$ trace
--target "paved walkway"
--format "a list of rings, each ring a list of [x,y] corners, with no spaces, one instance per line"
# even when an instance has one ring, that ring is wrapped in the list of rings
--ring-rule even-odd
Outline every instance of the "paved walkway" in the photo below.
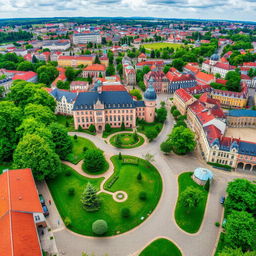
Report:
[[[175,243],[181,250],[184,256],[211,256],[214,250],[219,230],[213,223],[220,220],[222,214],[223,208],[218,202],[221,195],[224,195],[227,183],[237,177],[244,177],[244,174],[234,173],[226,173],[207,166],[214,174],[214,181],[210,189],[204,220],[198,233],[192,235],[185,232],[178,227],[175,221],[174,216],[175,206],[178,194],[178,184],[177,179],[180,173],[187,171],[192,171],[197,167],[206,165],[195,153],[188,156],[178,156],[174,154],[167,156],[161,153],[159,149],[160,144],[170,132],[173,125],[173,118],[168,114],[168,118],[163,129],[157,138],[152,142],[133,149],[117,149],[104,142],[102,138],[83,133],[70,133],[70,135],[77,135],[92,140],[96,146],[102,149],[110,155],[118,154],[120,152],[139,157],[141,157],[147,153],[153,154],[155,160],[154,164],[159,171],[163,181],[163,190],[162,195],[157,207],[150,216],[144,222],[134,229],[118,236],[104,238],[88,237],[76,234],[64,228],[62,223],[56,227],[57,222],[60,218],[55,206],[53,205],[49,207],[50,213],[49,222],[55,230],[54,233],[58,248],[67,255],[72,256],[81,256],[82,252],[93,253],[97,256],[102,256],[106,254],[110,256],[131,256],[136,255],[151,241],[158,237],[166,237]],[[52,198],[44,182],[38,190],[47,198]],[[112,172],[108,170],[106,179]]]

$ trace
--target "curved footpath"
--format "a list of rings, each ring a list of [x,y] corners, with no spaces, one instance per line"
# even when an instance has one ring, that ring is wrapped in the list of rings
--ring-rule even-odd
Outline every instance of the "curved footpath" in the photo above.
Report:
[[[102,256],[106,254],[110,256],[131,256],[138,255],[141,250],[151,241],[159,237],[165,237],[169,239],[181,249],[183,256],[211,256],[214,250],[219,231],[219,229],[215,227],[214,223],[220,220],[223,208],[219,203],[219,197],[225,194],[226,184],[235,177],[244,177],[246,174],[226,173],[210,168],[214,173],[214,181],[210,189],[205,215],[199,232],[195,234],[189,234],[180,229],[175,222],[174,216],[175,206],[178,194],[178,186],[177,179],[179,174],[186,171],[192,171],[199,166],[206,166],[199,158],[193,155],[188,157],[184,156],[177,156],[173,154],[166,156],[161,153],[159,147],[162,141],[164,141],[171,130],[173,122],[172,117],[168,113],[168,118],[159,136],[152,142],[133,149],[118,149],[104,142],[102,138],[98,136],[93,136],[85,133],[71,132],[70,135],[77,135],[92,140],[96,146],[108,153],[108,155],[113,155],[119,153],[133,155],[138,157],[142,157],[147,153],[153,154],[155,160],[153,163],[161,174],[163,181],[163,190],[161,198],[156,208],[150,217],[145,220],[142,224],[132,230],[120,235],[106,238],[88,237],[76,234],[66,229],[61,220],[60,225],[56,226],[56,222],[60,217],[54,204],[49,206],[50,214],[48,221],[53,230],[57,245],[60,250],[60,255],[79,256],[84,252],[98,256]],[[45,195],[47,199],[52,199],[45,182],[39,186],[39,191]],[[113,171],[108,171],[106,176],[110,175]]]

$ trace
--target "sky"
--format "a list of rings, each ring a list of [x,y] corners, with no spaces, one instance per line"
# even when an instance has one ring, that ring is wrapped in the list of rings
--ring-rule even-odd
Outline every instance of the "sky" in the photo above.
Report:
[[[118,16],[129,17],[135,16],[148,17],[179,18],[213,19],[220,19],[248,21],[256,21],[256,0],[0,0],[0,18],[42,17],[74,17],[78,16],[89,17],[97,16],[106,17],[114,17]]]

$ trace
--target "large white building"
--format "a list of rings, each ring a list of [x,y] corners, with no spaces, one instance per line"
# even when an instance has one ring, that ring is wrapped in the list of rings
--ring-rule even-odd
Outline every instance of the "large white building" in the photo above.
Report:
[[[96,43],[100,44],[101,42],[101,35],[98,33],[76,33],[78,34],[73,34],[73,43],[74,45],[81,44],[86,44],[90,42],[95,43]]]
[[[70,45],[70,40],[51,40],[44,42],[44,43],[42,47],[45,48],[47,48],[52,51],[64,51],[70,48],[71,44]]]

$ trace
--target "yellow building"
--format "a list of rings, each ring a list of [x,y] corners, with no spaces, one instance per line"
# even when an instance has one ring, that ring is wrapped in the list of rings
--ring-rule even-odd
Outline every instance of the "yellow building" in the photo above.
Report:
[[[93,64],[95,57],[93,56],[59,56],[58,59],[58,66],[63,67],[76,67],[80,65],[88,66]]]

